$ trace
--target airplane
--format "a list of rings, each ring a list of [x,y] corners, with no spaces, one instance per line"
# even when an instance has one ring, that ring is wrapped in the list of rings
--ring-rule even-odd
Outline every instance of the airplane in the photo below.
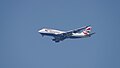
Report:
[[[51,40],[53,41],[57,42],[56,43],[64,40],[65,39],[70,38],[71,39],[84,38],[91,37],[91,35],[95,34],[95,32],[91,33],[92,26],[91,28],[90,24],[89,26],[86,26],[72,30],[68,31],[64,31],[53,29],[45,28],[41,28],[43,29],[38,30],[38,34],[39,33],[43,36],[50,36],[55,37]]]

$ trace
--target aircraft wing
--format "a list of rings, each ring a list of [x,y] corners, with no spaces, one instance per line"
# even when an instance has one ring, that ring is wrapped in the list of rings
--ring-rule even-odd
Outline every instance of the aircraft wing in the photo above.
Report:
[[[72,30],[66,32],[68,33],[76,33],[90,26],[89,24],[88,26],[86,26],[79,28]]]
[[[59,41],[63,41],[65,38],[65,37],[58,35],[60,36],[54,36],[54,40],[53,38],[52,41],[59,42]]]
[[[69,36],[73,34],[71,33],[75,33],[79,32],[84,29],[90,26],[89,24],[88,26],[86,26],[76,29],[65,32],[67,33],[62,33],[62,35],[67,36]]]

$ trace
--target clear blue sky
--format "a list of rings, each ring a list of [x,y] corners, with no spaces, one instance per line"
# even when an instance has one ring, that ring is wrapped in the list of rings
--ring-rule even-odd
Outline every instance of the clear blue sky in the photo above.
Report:
[[[120,68],[120,27],[120,0],[0,0],[0,68]],[[68,30],[73,29],[84,26],[86,25],[92,25],[93,29],[93,31],[97,33],[96,34],[89,38],[83,39],[78,39],[72,40],[68,39],[62,42],[58,43],[57,44],[51,41],[51,37],[46,37],[42,38],[40,34],[36,31],[39,29],[45,27],[58,29],[63,30]]]

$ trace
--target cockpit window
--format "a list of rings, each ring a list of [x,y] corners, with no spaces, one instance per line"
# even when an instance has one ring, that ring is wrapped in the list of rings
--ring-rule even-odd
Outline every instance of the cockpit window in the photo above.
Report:
[[[45,31],[48,31],[46,28]]]

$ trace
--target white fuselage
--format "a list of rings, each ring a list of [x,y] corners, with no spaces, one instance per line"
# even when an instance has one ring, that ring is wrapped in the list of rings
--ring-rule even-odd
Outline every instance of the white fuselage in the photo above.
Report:
[[[72,37],[81,38],[85,37],[86,35],[85,36],[83,32],[80,33],[72,33]]]
[[[38,31],[38,32],[43,35],[52,36],[54,36],[58,34],[66,33],[67,32],[63,31],[52,29],[47,29],[45,28]],[[82,32],[80,33],[72,33],[72,35],[66,38],[83,38],[87,36]]]
[[[42,29],[38,31],[39,33],[48,34],[59,34],[64,33],[66,32],[62,31],[52,29],[48,29],[44,28],[45,29]]]

